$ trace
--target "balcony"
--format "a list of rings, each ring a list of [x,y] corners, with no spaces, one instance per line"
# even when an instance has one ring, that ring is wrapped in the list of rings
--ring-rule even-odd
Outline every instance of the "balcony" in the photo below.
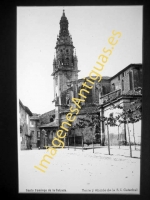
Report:
[[[121,89],[117,90],[116,90],[105,95],[100,98],[100,104],[103,104],[111,101],[115,99],[121,95]]]

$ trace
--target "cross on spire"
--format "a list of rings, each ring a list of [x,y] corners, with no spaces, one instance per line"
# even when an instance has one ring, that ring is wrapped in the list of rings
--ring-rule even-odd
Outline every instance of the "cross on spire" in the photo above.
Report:
[[[63,16],[65,16],[65,10],[63,8]]]

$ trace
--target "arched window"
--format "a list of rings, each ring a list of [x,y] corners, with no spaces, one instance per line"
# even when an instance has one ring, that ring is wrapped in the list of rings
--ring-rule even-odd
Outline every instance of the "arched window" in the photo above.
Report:
[[[85,93],[86,98],[87,97],[85,101],[85,103],[88,103],[86,104],[91,103],[93,102],[92,95],[92,90],[89,90],[89,93]]]
[[[54,121],[53,117],[50,117],[50,122],[53,122]]]
[[[66,65],[69,65],[69,58],[66,58]]]
[[[70,103],[70,97],[68,93],[66,96],[66,104],[69,105]]]
[[[124,80],[122,80],[122,91],[124,91]]]
[[[61,66],[61,59],[59,59],[59,63]]]

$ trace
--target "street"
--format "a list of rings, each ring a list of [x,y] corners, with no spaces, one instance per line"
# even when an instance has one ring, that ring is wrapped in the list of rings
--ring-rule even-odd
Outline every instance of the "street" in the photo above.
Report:
[[[46,149],[37,150],[39,149],[19,151],[19,193],[82,193],[95,193],[100,194],[104,193],[113,194],[139,194],[140,188],[140,149],[138,145],[137,149],[139,150],[134,150],[134,146],[132,146],[132,158],[130,158],[129,146],[120,146],[120,150],[118,146],[111,146],[110,153],[112,154],[108,156],[108,150],[106,146],[102,147],[103,146],[94,149],[94,154],[92,149],[84,150],[83,153],[81,148],[76,148],[75,151],[73,147],[68,150],[67,148],[61,149],[57,149],[57,152],[53,159],[45,158],[50,161],[50,164],[46,163],[47,169],[43,168],[45,170],[45,174],[39,170],[34,168],[35,165],[38,166],[43,157],[46,153]]]

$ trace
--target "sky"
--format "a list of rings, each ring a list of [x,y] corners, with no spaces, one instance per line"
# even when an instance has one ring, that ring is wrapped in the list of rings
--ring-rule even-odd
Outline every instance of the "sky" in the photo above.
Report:
[[[53,69],[53,61],[55,53],[55,48],[58,34],[59,34],[60,27],[59,23],[64,9],[69,23],[69,31],[72,37],[74,47],[75,47],[78,60],[78,69],[82,71],[79,72],[79,78],[83,78],[89,75],[89,74],[96,62],[104,47],[109,48],[108,39],[112,35],[112,31],[115,30],[121,32],[122,34],[109,59],[101,73],[102,76],[113,76],[131,63],[142,63],[142,46],[143,24],[143,6],[67,6],[61,6],[53,7],[49,6],[43,7],[35,7],[25,6],[23,7],[17,7],[17,96],[22,102],[26,106],[30,109],[32,113],[43,114],[55,108],[52,102],[54,98],[53,81],[53,76],[51,76]]]

